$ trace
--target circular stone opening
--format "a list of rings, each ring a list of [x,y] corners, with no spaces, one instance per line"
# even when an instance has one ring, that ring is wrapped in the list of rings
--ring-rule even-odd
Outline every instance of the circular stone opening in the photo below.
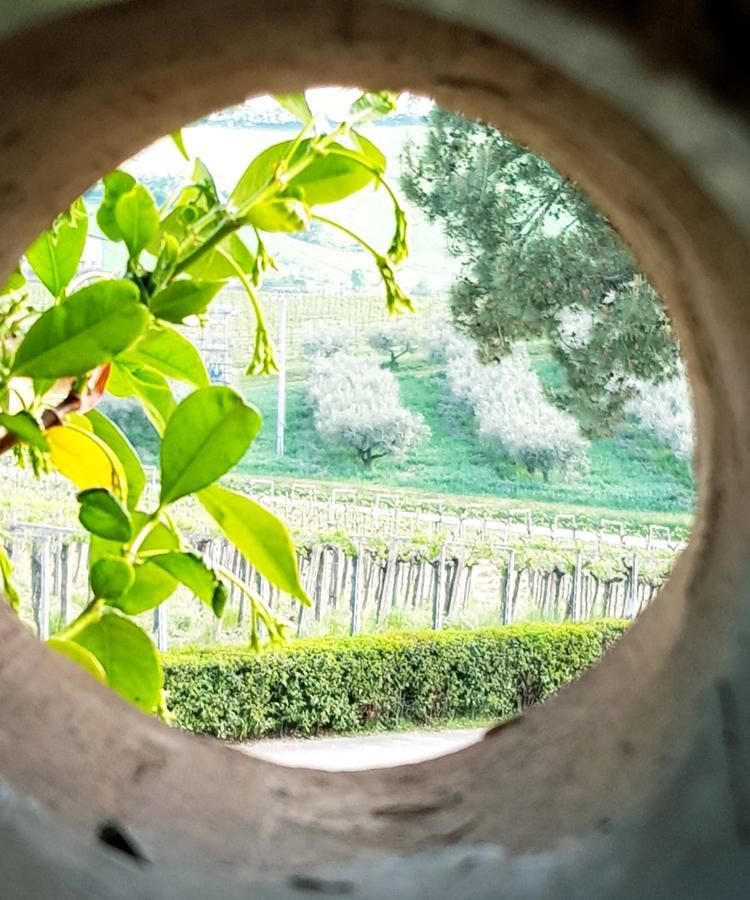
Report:
[[[610,106],[524,54],[479,33],[410,13],[319,4],[310,10],[244,12],[228,2],[204,11],[200,4],[129,4],[54,23],[6,41],[0,69],[10,100],[0,136],[7,180],[0,197],[1,264],[6,272],[37,232],[103,172],[159,135],[252,92],[285,92],[310,84],[350,82],[408,88],[490,123],[529,145],[583,185],[626,239],[674,317],[694,391],[698,424],[697,475],[701,490],[694,537],[659,599],[599,667],[548,704],[458,755],[403,769],[344,774],[294,772],[224,751],[214,744],[177,734],[135,712],[45,650],[1,607],[0,774],[11,787],[40,802],[52,815],[91,835],[113,818],[133,835],[149,861],[177,863],[198,857],[230,865],[239,878],[267,869],[288,871],[377,851],[405,853],[459,843],[494,843],[514,853],[554,847],[562,838],[622,829],[660,815],[656,794],[672,790],[686,809],[697,799],[721,819],[727,764],[731,778],[740,778],[737,759],[724,753],[720,731],[735,727],[745,700],[742,676],[747,664],[736,636],[743,630],[744,553],[750,528],[745,495],[750,444],[744,402],[750,383],[746,358],[748,253],[741,235],[671,157]],[[289,52],[288,34],[305,33],[305,45]],[[673,830],[683,821],[673,805],[668,819]],[[55,78],[38,60],[56,59]]]

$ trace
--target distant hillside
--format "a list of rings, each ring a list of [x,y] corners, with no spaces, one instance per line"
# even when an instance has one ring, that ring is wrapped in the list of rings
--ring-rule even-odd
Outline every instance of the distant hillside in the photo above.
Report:
[[[299,122],[271,97],[258,97],[251,99],[240,105],[221,110],[194,123],[195,126],[207,125],[217,127],[299,129]],[[403,96],[399,102],[399,107],[396,112],[378,121],[378,127],[385,127],[424,125],[426,121],[426,104],[423,98]]]

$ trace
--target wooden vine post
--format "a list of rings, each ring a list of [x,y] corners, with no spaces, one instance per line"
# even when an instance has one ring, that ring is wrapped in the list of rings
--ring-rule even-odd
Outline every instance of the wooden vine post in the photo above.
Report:
[[[432,619],[432,629],[438,631],[442,629],[445,598],[446,558],[446,546],[444,542],[440,548],[437,564],[437,576],[433,602]]]
[[[361,585],[362,545],[357,541],[355,554],[351,557],[351,615],[350,634],[355,635],[360,632],[361,622]]]

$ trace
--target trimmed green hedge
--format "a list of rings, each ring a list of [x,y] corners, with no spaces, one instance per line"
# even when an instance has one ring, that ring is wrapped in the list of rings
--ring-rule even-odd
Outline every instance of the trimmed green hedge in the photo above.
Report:
[[[613,620],[559,625],[537,624],[482,629],[298,640],[285,647],[256,654],[239,649],[181,650],[163,656],[169,704],[180,727],[229,739],[288,734],[307,735],[323,732],[349,733],[371,729],[396,729],[406,724],[433,725],[461,718],[505,718],[551,694],[597,660],[605,648],[625,631],[629,624]]]

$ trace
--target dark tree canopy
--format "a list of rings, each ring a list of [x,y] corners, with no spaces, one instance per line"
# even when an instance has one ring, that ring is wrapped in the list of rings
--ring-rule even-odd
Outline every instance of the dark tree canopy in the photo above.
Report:
[[[658,381],[675,373],[679,355],[668,319],[659,299],[640,272],[628,248],[579,187],[559,174],[542,158],[486,126],[437,108],[432,110],[426,142],[406,147],[401,184],[408,198],[443,227],[450,252],[462,261],[462,276],[452,291],[451,304],[455,324],[476,340],[482,360],[499,360],[516,341],[546,341],[562,372],[554,400],[574,413],[587,434],[607,433],[621,418],[635,378]]]

